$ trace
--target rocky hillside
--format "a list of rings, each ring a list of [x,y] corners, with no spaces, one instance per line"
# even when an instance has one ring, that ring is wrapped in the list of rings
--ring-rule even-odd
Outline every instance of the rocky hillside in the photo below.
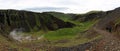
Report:
[[[103,37],[104,38],[100,38],[102,39],[97,42],[94,42],[96,43],[92,46],[91,46],[90,50],[94,51],[92,50],[99,51],[119,51],[120,49],[120,31],[119,33],[120,29],[120,22],[119,24],[120,18],[120,8],[116,8],[116,9],[109,11],[105,12],[108,13],[103,17],[105,18],[101,19],[97,24],[93,25],[95,26],[91,29],[94,29],[92,30],[97,32],[97,34],[101,34]]]
[[[106,14],[105,18],[100,20],[96,25],[96,27],[97,27],[101,29],[105,30],[118,36],[119,34],[120,36],[119,30],[120,32],[120,8],[115,8],[117,9],[106,12],[109,14]],[[103,22],[104,22],[104,23],[103,24]]]
[[[64,22],[64,21],[57,18],[52,15],[44,13],[37,13],[26,11],[11,10],[0,10],[0,33],[3,34],[8,34],[9,32],[14,30],[15,29],[23,29],[21,30],[26,32],[37,31],[41,30],[45,31],[52,30],[56,30],[62,28],[69,28],[74,26],[74,24],[69,22]]]
[[[73,18],[77,15],[75,14],[68,14],[57,12],[43,12],[49,14],[50,14],[56,17],[57,18],[61,19],[65,21],[69,21],[74,19]]]
[[[74,17],[73,20],[76,20],[82,22],[90,21],[102,18],[106,15],[106,12],[100,11],[90,11],[90,12],[83,14],[79,14]]]
[[[96,39],[92,41],[82,44],[74,46],[66,47],[57,47],[55,50],[53,47],[54,51],[60,51],[58,50],[67,51],[119,51],[120,49],[120,31],[119,33],[120,29],[120,8],[116,8],[116,9],[110,11],[104,12],[93,13],[79,17],[80,19],[76,18],[77,19],[84,22],[85,21],[89,21],[94,19],[95,18],[99,19],[99,20],[94,26],[84,33],[85,35],[86,33],[85,37],[87,37],[87,38],[92,36],[93,38],[93,35],[100,34],[102,37],[98,39]],[[80,18],[84,18],[82,19]],[[96,17],[97,16],[99,17]]]

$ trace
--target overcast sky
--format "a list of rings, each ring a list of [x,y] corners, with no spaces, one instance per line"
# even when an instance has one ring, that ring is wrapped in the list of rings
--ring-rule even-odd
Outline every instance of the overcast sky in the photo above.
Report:
[[[37,12],[41,11],[39,12],[44,11],[54,11],[68,13],[83,13],[93,10],[101,10],[105,11],[114,9],[115,8],[120,7],[120,0],[0,0],[0,9],[17,9],[22,10],[20,9],[24,10],[22,9],[26,10],[39,11]]]

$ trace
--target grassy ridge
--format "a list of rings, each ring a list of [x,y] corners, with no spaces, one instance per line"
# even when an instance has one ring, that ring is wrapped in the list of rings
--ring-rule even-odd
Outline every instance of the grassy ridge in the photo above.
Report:
[[[71,20],[72,16],[70,14],[66,14],[57,12],[48,12],[48,14],[50,14],[57,18],[62,20],[67,21]]]

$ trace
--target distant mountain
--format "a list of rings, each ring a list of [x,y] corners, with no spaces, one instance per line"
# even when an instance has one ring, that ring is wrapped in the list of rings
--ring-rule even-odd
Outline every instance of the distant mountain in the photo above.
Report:
[[[90,11],[90,12],[83,14],[79,14],[74,17],[73,20],[76,20],[82,22],[89,21],[102,18],[103,17],[106,15],[106,12],[100,11]]]
[[[59,19],[61,19],[65,21],[69,21],[74,19],[73,18],[77,15],[75,14],[67,14],[59,12],[42,12],[45,13],[50,14]]]
[[[75,21],[84,22],[93,20],[97,19],[95,20],[103,18],[107,13],[103,11],[90,11],[90,12],[83,14],[70,14],[58,12],[42,12],[45,13],[50,14],[57,18],[61,19],[65,21]]]

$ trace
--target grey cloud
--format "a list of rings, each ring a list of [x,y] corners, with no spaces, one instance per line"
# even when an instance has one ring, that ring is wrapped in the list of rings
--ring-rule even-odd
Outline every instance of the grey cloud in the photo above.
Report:
[[[59,7],[36,7],[32,8],[27,8],[23,10],[37,11],[43,12],[46,11],[63,11],[68,9],[69,8]]]

